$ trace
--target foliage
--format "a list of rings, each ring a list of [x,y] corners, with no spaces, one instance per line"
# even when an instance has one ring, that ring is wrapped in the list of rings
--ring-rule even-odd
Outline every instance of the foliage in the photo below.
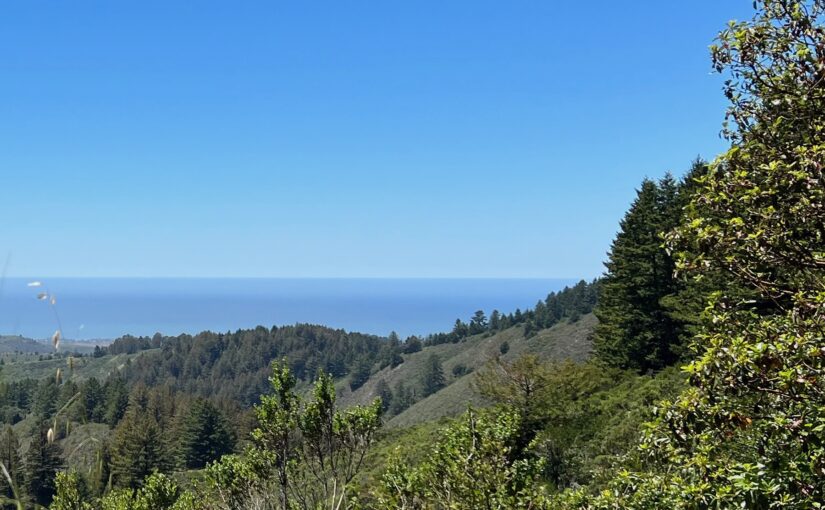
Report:
[[[128,413],[115,430],[111,448],[112,452],[112,479],[115,486],[120,487],[137,488],[142,484],[145,477],[157,470],[168,470],[170,466],[169,453],[164,442],[161,429],[156,420],[148,414],[135,409]]]
[[[262,501],[277,508],[293,508],[314,509],[318,507],[346,508],[353,481],[381,423],[381,401],[377,400],[367,407],[356,407],[341,411],[336,409],[336,399],[331,377],[327,374],[320,373],[312,392],[312,399],[305,402],[293,391],[296,381],[285,362],[274,362],[271,380],[273,394],[262,396],[256,412],[260,426],[253,433],[255,449],[249,451],[245,459],[231,456],[210,467],[211,485],[228,508],[242,500],[244,505],[252,504],[251,498]]]
[[[184,465],[189,468],[200,469],[204,467],[210,462],[217,460],[222,456],[232,452],[234,448],[235,440],[229,423],[215,405],[203,399],[198,399],[191,405],[180,436],[181,450]]]
[[[123,370],[125,378],[133,384],[140,382],[148,386],[167,384],[178,391],[197,396],[240,403],[243,407],[250,407],[258,401],[258,397],[267,391],[270,360],[285,358],[289,360],[291,370],[300,380],[309,380],[319,369],[337,378],[346,376],[357,366],[372,365],[380,355],[388,355],[390,362],[397,362],[396,356],[403,347],[399,344],[386,353],[387,340],[379,337],[306,324],[299,324],[294,326],[249,329],[223,334],[204,332],[194,336],[162,337],[159,342],[160,348],[146,351]]]
[[[513,460],[521,426],[519,416],[515,413],[502,410],[476,411],[471,409],[456,423],[444,430],[424,462],[413,468],[398,462],[392,463],[385,473],[382,486],[375,497],[380,508],[419,509],[442,508],[486,508],[491,509],[534,508],[544,489],[536,480],[543,468],[539,459]]]
[[[678,269],[700,278],[708,271],[724,271],[758,298],[744,301],[721,288],[713,297],[707,320],[694,346],[698,358],[686,367],[692,385],[674,402],[663,407],[640,449],[646,460],[645,469],[621,471],[611,489],[595,497],[585,491],[569,496],[567,504],[591,508],[821,508],[825,495],[825,396],[823,334],[825,327],[825,237],[822,226],[825,222],[823,168],[825,161],[825,1],[762,0],[752,21],[729,24],[712,51],[716,70],[727,73],[726,94],[731,101],[725,132],[733,147],[715,161],[687,209],[685,221],[669,240],[679,260]]]
[[[176,482],[167,476],[155,473],[147,478],[139,490],[123,489],[114,490],[103,497],[93,501],[84,491],[82,480],[75,472],[62,472],[57,475],[56,480],[57,492],[49,510],[194,510],[200,507],[196,504],[192,493],[182,493]]]
[[[632,369],[643,372],[649,369],[660,369],[673,363],[680,355],[680,325],[665,309],[663,300],[677,292],[678,284],[673,274],[674,261],[664,248],[661,235],[673,226],[678,215],[678,193],[675,181],[669,176],[659,182],[644,180],[636,198],[620,225],[620,231],[613,242],[606,267],[607,273],[601,284],[599,300],[594,312],[600,321],[593,338],[597,356],[608,365],[624,369]]]
[[[46,431],[42,431],[32,440],[25,458],[25,479],[27,492],[36,505],[47,506],[51,503],[55,490],[55,475],[63,466],[60,446],[48,440]]]
[[[447,343],[456,343],[464,340],[469,336],[486,333],[503,331],[514,326],[524,325],[526,333],[551,327],[564,319],[576,319],[593,311],[598,294],[599,284],[597,280],[589,283],[583,280],[571,287],[566,287],[558,292],[552,292],[543,300],[538,302],[534,309],[522,311],[518,309],[514,312],[509,314],[503,314],[497,310],[492,310],[489,321],[482,310],[476,311],[468,324],[457,318],[451,333],[430,334],[423,343],[429,346]]]
[[[422,393],[424,397],[434,394],[446,385],[446,380],[441,362],[437,355],[431,354],[427,359],[424,369],[421,375],[421,383]]]

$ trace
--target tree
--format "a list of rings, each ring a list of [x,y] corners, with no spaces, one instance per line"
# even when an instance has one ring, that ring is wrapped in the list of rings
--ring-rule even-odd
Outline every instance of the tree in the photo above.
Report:
[[[399,461],[392,461],[383,478],[383,484],[377,495],[380,508],[482,508],[486,509],[541,508],[543,487],[538,481],[542,468],[542,462],[536,458],[515,460],[512,454],[520,426],[518,416],[514,413],[498,410],[481,412],[471,409],[455,423],[442,432],[422,464],[413,468]]]
[[[105,394],[103,388],[95,377],[90,377],[84,384],[81,390],[81,400],[84,412],[84,418],[91,422],[101,423],[104,421],[106,412],[105,401]]]
[[[26,455],[25,468],[27,493],[37,505],[47,506],[51,503],[55,490],[54,478],[56,474],[63,466],[60,447],[55,443],[50,441],[45,431],[42,431],[33,438]]]
[[[401,413],[414,403],[414,396],[412,390],[403,383],[400,379],[395,385],[392,391],[393,397],[389,410],[389,415],[396,415]]]
[[[377,396],[381,399],[381,406],[383,412],[387,412],[393,404],[393,393],[385,379],[378,380],[376,387],[376,392]]]
[[[0,437],[0,462],[5,469],[9,476],[11,482],[4,476],[0,477],[0,488],[2,496],[9,500],[15,500],[19,498],[19,492],[22,488],[24,465],[23,467],[20,455],[20,444],[17,436],[11,426],[7,426]]]
[[[336,410],[336,397],[331,375],[320,373],[314,386],[312,399],[304,403],[293,391],[295,381],[284,362],[275,362],[271,379],[273,394],[262,396],[260,405],[255,408],[260,426],[252,433],[257,447],[270,456],[270,460],[263,459],[262,464],[272,466],[278,491],[278,501],[281,509],[297,508],[310,509],[322,507],[340,508],[380,425],[381,402],[377,399],[367,407],[358,406],[347,410]],[[249,472],[261,473],[263,469],[255,468]],[[229,462],[235,462],[230,456]]]
[[[118,487],[137,488],[143,484],[145,478],[155,471],[165,471],[169,469],[170,460],[167,455],[165,444],[162,432],[155,419],[146,412],[142,412],[137,409],[130,409],[114,431],[111,448],[112,454],[112,461],[111,472],[114,485]]]
[[[601,285],[601,292],[595,313],[599,320],[594,336],[594,346],[598,357],[610,366],[633,369],[641,372],[651,369],[660,369],[676,361],[680,352],[678,326],[667,313],[662,304],[663,298],[674,293],[677,288],[673,274],[674,262],[664,248],[662,236],[671,220],[675,194],[673,180],[668,177],[658,184],[646,179],[637,193],[637,197],[620,225],[621,230],[613,242],[606,267],[607,273]]]
[[[403,351],[406,354],[411,354],[422,350],[422,344],[419,338],[414,336],[411,336],[405,341]]]
[[[468,328],[467,324],[463,323],[460,319],[456,319],[452,332],[450,334],[452,342],[457,342],[464,338],[468,335],[469,328]]]
[[[489,324],[491,330],[496,331],[500,330],[501,324],[501,314],[498,310],[494,310],[491,312]]]
[[[468,335],[474,335],[479,334],[485,332],[488,328],[488,324],[487,319],[485,313],[481,310],[477,310],[471,320],[468,329]]]
[[[34,396],[33,407],[33,411],[41,421],[49,418],[57,411],[57,403],[59,394],[59,390],[53,378],[48,378],[42,380],[38,385]]]
[[[289,463],[294,456],[297,448],[298,422],[300,415],[300,400],[293,390],[296,382],[285,361],[272,363],[272,375],[270,379],[272,394],[262,396],[260,404],[254,409],[260,425],[253,433],[253,439],[266,451],[271,452],[279,491],[280,508],[287,510],[289,506],[289,494],[290,480]]]
[[[89,498],[81,479],[75,471],[59,472],[55,478],[55,495],[49,509],[52,510],[94,510],[93,505],[89,502]]]
[[[124,415],[128,406],[129,394],[124,380],[119,377],[113,377],[108,380],[104,386],[105,400],[105,418],[106,422],[111,428],[115,427]]]
[[[351,390],[354,391],[362,386],[369,378],[371,374],[372,364],[371,360],[366,358],[362,358],[357,361],[350,375],[350,381],[349,385]]]
[[[753,3],[756,10],[753,20],[729,23],[711,52],[716,70],[727,74],[725,92],[730,102],[725,130],[732,147],[714,162],[686,210],[686,219],[667,241],[678,259],[678,270],[701,279],[707,270],[723,272],[758,298],[742,300],[723,287],[714,294],[694,346],[696,358],[686,369],[691,385],[673,404],[663,406],[639,450],[647,461],[642,469],[619,472],[612,487],[599,496],[579,492],[567,504],[592,508],[818,508],[825,499],[825,388],[822,332],[825,328],[825,234],[825,27],[825,1],[763,0]]]
[[[437,355],[431,354],[427,359],[421,377],[422,395],[426,397],[438,391],[446,385],[446,380],[441,362]]]
[[[234,449],[235,439],[228,422],[218,409],[210,402],[204,399],[197,399],[192,405],[184,422],[180,437],[182,454],[184,465],[191,469],[201,469],[208,463],[218,459],[223,455],[231,453]]]

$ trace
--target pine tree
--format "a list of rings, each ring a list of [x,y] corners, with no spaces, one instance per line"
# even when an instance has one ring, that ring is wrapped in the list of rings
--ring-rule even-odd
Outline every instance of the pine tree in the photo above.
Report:
[[[135,488],[140,486],[143,482],[144,478],[156,470],[163,472],[169,468],[169,460],[164,449],[164,442],[161,430],[154,418],[135,409],[130,409],[115,429],[111,447],[112,459],[111,472],[115,486]]]
[[[55,490],[54,480],[56,473],[62,469],[63,465],[60,447],[55,443],[48,441],[46,431],[41,431],[32,441],[26,454],[25,469],[25,479],[28,496],[38,505],[47,506],[51,503]]]
[[[412,336],[408,337],[404,344],[403,348],[403,352],[407,354],[411,354],[422,350],[422,342],[418,337]]]
[[[14,492],[22,490],[23,472],[23,467],[20,455],[20,444],[17,436],[11,426],[7,426],[0,437],[0,461],[7,471],[14,487],[10,486],[5,476],[0,477],[0,493],[4,497],[10,499],[14,499]]]
[[[81,400],[85,413],[85,419],[90,422],[101,423],[105,420],[105,396],[103,388],[95,377],[91,377],[84,384],[81,391]]]
[[[388,384],[384,379],[380,379],[376,386],[376,392],[377,396],[381,399],[382,404],[382,409],[384,412],[388,411],[391,407],[393,403],[393,393]]]
[[[438,391],[446,385],[446,381],[441,362],[437,355],[431,354],[427,359],[422,376],[422,393],[424,397],[428,396]]]
[[[235,439],[226,419],[214,405],[205,399],[198,399],[192,405],[183,426],[181,434],[181,450],[184,466],[193,469],[201,469],[209,462],[219,459],[222,455],[231,453],[234,448]]]
[[[105,399],[105,420],[108,425],[113,428],[117,425],[125,413],[128,405],[129,395],[124,380],[118,376],[107,381],[104,387]]]
[[[350,374],[350,381],[349,385],[351,390],[354,391],[361,387],[369,378],[371,373],[372,363],[368,358],[361,358],[356,363]]]
[[[411,389],[406,386],[403,381],[398,381],[395,385],[392,391],[393,397],[389,410],[389,414],[396,415],[401,413],[414,403],[414,396]]]
[[[662,235],[675,223],[673,218],[677,185],[667,176],[659,185],[649,179],[644,181],[633,204],[621,223],[621,229],[613,243],[606,266],[607,273],[602,283],[599,301],[594,311],[599,320],[594,336],[594,343],[598,358],[609,365],[641,371],[662,368],[676,361],[679,351],[678,326],[664,308],[661,300],[676,291],[676,284],[673,274],[674,262],[663,246]]]
[[[485,314],[482,310],[478,310],[471,319],[469,324],[468,331],[468,335],[474,335],[482,333],[486,331],[488,327],[488,322]]]

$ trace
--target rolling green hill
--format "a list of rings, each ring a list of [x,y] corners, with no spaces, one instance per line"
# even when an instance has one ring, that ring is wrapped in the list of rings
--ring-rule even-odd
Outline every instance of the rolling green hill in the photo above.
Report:
[[[50,354],[54,352],[52,345],[48,342],[38,341],[17,335],[2,335],[0,338],[0,353]],[[81,342],[63,341],[61,344],[62,350],[67,352],[90,353],[93,351],[96,344],[92,342]]]
[[[71,358],[71,366],[68,358],[56,357],[49,359],[39,359],[35,356],[30,356],[11,362],[5,363],[0,371],[0,381],[13,381],[27,378],[42,379],[49,377],[54,377],[58,368],[62,371],[64,380],[70,380],[81,381],[93,377],[104,380],[111,374],[124,368],[129,361],[149,351],[145,351],[134,354],[125,354],[109,355],[96,358],[88,356],[76,357]]]
[[[523,326],[516,326],[492,335],[488,333],[469,337],[462,342],[441,344],[427,347],[416,353],[404,355],[404,362],[395,368],[387,367],[373,374],[364,385],[352,392],[346,380],[340,380],[337,387],[341,407],[369,402],[376,397],[379,381],[384,380],[391,388],[400,381],[414,389],[419,386],[426,360],[433,354],[437,355],[442,364],[448,385],[436,393],[418,401],[405,411],[389,419],[388,427],[404,427],[449,416],[454,416],[466,410],[467,406],[484,404],[472,389],[473,372],[501,352],[499,347],[506,341],[510,349],[501,357],[506,360],[515,359],[523,354],[534,354],[544,359],[583,361],[589,357],[591,346],[589,337],[597,321],[591,313],[574,322],[564,321],[550,328],[541,330],[529,338],[524,337]],[[463,375],[453,376],[453,368],[457,366],[463,366],[467,372]]]

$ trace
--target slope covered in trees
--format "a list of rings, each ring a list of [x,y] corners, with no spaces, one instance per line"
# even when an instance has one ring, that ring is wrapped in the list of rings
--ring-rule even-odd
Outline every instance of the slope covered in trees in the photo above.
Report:
[[[729,150],[710,164],[696,163],[685,178],[643,182],[610,250],[605,280],[551,294],[532,310],[474,315],[467,323],[457,319],[452,332],[402,342],[307,325],[167,339],[124,339],[111,350],[135,356],[119,375],[101,381],[54,378],[0,384],[0,400],[5,416],[18,422],[0,437],[0,462],[12,467],[2,488],[9,501],[46,504],[57,510],[312,508],[498,509],[821,508],[825,495],[825,198],[825,1],[761,0],[751,21],[730,24],[713,49],[713,65],[727,76]],[[81,470],[64,470],[73,429],[101,425],[108,434],[91,447],[99,461]],[[167,476],[188,469],[192,485]],[[587,335],[594,327],[595,358],[590,359]],[[196,398],[211,391],[220,397],[211,402]],[[16,434],[28,425],[25,448]],[[253,418],[241,411],[253,403]],[[382,435],[384,422],[395,426]]]

